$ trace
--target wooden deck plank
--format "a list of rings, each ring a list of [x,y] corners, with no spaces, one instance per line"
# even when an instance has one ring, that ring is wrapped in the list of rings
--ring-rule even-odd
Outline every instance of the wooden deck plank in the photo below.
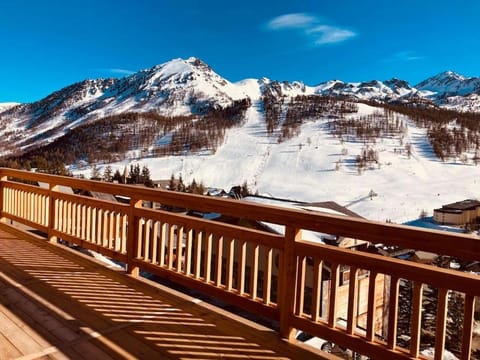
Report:
[[[6,311],[0,313],[0,326],[6,327],[0,333],[0,359],[10,359],[68,358],[77,359],[108,358],[216,359],[220,356],[251,359],[318,359],[329,358],[317,352],[307,350],[306,345],[298,346],[281,340],[276,332],[221,309],[147,280],[137,280],[118,271],[114,271],[78,253],[29,236],[14,236],[0,229],[0,303]]]
[[[19,326],[8,317],[2,312],[0,314],[0,332],[20,353],[24,355],[30,353],[34,353],[38,352],[42,350],[42,346],[36,341],[34,337],[28,336],[23,330],[21,326]]]
[[[5,337],[1,332],[0,335],[0,359],[8,359],[20,357],[22,354],[9,340],[7,337]]]

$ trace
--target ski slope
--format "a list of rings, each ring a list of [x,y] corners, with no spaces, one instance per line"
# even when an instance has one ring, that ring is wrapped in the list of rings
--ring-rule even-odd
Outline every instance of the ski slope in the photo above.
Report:
[[[139,159],[138,163],[149,167],[153,179],[168,179],[173,174],[177,177],[181,175],[185,182],[190,183],[193,179],[207,186],[228,189],[233,186],[242,184],[246,181],[251,191],[270,196],[310,202],[335,201],[366,218],[381,221],[390,220],[397,223],[403,223],[418,218],[423,209],[432,216],[433,209],[447,203],[469,198],[477,198],[479,193],[480,167],[456,162],[441,162],[434,155],[427,138],[426,130],[415,126],[412,121],[406,121],[408,128],[403,144],[410,143],[412,147],[411,156],[407,156],[398,138],[383,138],[374,145],[379,154],[379,162],[359,173],[355,163],[355,158],[365,144],[360,142],[348,141],[341,142],[326,130],[327,119],[316,119],[302,124],[300,136],[278,144],[278,134],[267,135],[265,127],[265,122],[260,102],[254,102],[246,115],[247,120],[244,126],[228,130],[224,144],[218,148],[215,154],[207,153],[159,158]],[[359,104],[359,115],[372,113],[379,110],[364,104]],[[110,164],[121,171],[134,162],[125,162]],[[377,196],[369,196],[372,190]],[[85,176],[89,176],[88,170],[84,171]],[[340,165],[336,170],[337,161]]]

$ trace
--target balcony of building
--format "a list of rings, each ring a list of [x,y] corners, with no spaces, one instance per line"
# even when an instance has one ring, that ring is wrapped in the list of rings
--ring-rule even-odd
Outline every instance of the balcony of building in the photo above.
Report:
[[[462,359],[477,358],[478,336],[475,332],[475,297],[480,296],[480,277],[472,273],[402,260],[366,251],[366,243],[426,251],[471,264],[480,261],[480,242],[476,236],[424,230],[348,217],[207,197],[4,169],[0,169],[1,230],[0,235],[0,358],[140,358],[197,359],[238,358],[268,359],[289,358],[293,359],[328,358],[333,356],[303,344],[295,337],[321,339],[340,350],[337,355],[345,357],[362,355],[374,359],[424,359],[423,350],[431,347],[435,359],[442,359],[450,347]],[[216,213],[229,218],[274,225],[275,231],[188,215],[187,210],[200,214]],[[355,239],[362,247],[343,248],[312,241],[312,233]],[[88,197],[87,192],[96,192],[129,198],[128,203]],[[88,257],[77,249],[91,250],[109,259],[109,263]],[[38,187],[37,182],[48,184],[48,188]],[[150,209],[152,201],[162,206]],[[61,190],[66,187],[73,189],[69,194]]]

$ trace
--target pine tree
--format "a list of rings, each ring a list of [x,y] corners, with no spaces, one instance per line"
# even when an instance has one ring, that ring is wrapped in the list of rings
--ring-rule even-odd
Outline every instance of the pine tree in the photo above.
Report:
[[[240,191],[240,195],[242,198],[247,196],[251,193],[250,192],[248,188],[247,181],[245,180],[241,187]]]
[[[117,168],[112,178],[112,181],[117,181],[115,182],[122,183],[123,181],[122,176],[119,170]]]
[[[185,192],[186,190],[186,188],[181,175],[179,175],[178,184],[177,182],[176,190],[180,192]]]
[[[153,183],[151,177],[149,168],[145,165],[144,165],[141,172],[140,178],[140,182],[144,184],[145,186],[149,187],[153,187]]]
[[[142,183],[141,180],[141,172],[139,163],[134,165],[130,165],[130,169],[129,173],[127,177],[127,183],[132,184],[137,184]]]
[[[111,166],[109,165],[107,165],[104,171],[104,173],[103,177],[104,181],[108,182],[112,182],[113,180],[113,171]]]
[[[100,180],[101,176],[99,168],[95,165],[97,164],[93,164],[91,170],[91,175],[90,179],[95,180]]]
[[[175,191],[176,189],[176,184],[174,174],[171,174],[170,180],[168,186],[168,190]]]

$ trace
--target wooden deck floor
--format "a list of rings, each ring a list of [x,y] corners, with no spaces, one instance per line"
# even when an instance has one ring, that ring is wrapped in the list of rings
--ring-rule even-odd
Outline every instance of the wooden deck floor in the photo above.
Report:
[[[271,330],[164,287],[148,284],[107,268],[73,252],[51,244],[8,231],[3,225],[0,229],[0,359],[131,359],[238,359],[323,359],[329,357],[283,341]]]

